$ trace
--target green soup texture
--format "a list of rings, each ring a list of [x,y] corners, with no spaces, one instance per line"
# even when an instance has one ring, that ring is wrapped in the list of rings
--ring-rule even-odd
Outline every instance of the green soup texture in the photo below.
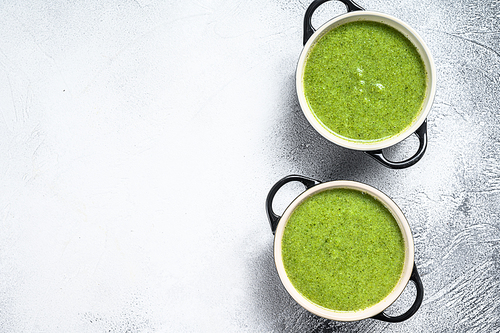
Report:
[[[304,93],[309,106],[315,116],[324,127],[336,135],[350,141],[363,142],[376,142],[392,137],[402,132],[411,125],[420,113],[426,93],[427,81],[427,72],[421,57],[416,48],[402,33],[385,24],[369,21],[354,21],[332,29],[319,39],[308,54],[304,70],[303,79]]]
[[[330,189],[315,194],[303,201],[294,211],[286,224],[282,240],[282,256],[286,274],[297,291],[312,302],[325,308],[337,311],[355,311],[364,309],[381,301],[394,289],[402,274],[405,255],[405,246],[403,237],[397,222],[389,210],[379,201],[369,194],[354,189]]]

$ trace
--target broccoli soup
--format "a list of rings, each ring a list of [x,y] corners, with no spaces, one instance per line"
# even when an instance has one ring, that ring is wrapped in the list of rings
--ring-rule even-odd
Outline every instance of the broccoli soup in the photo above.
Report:
[[[297,206],[287,221],[281,243],[282,258],[286,274],[297,291],[310,301],[325,308],[337,311],[355,311],[367,308],[383,300],[394,288],[401,277],[405,258],[405,244],[401,230],[395,218],[385,206],[371,195],[358,190],[342,188],[323,190],[309,197]]]
[[[354,21],[339,26],[329,31],[319,38],[308,54],[303,75],[304,94],[310,109],[318,121],[331,133],[346,140],[357,142],[375,142],[384,140],[402,133],[416,120],[422,109],[427,87],[427,72],[419,52],[409,39],[395,29],[385,24],[372,21]]]

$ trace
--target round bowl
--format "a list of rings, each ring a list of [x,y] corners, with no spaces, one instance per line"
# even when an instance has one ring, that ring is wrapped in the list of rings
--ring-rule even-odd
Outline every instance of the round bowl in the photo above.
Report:
[[[414,245],[411,230],[407,220],[397,205],[386,195],[380,191],[366,184],[353,181],[340,180],[321,183],[312,179],[296,175],[292,175],[284,178],[275,184],[268,196],[266,204],[268,216],[271,223],[271,227],[275,234],[274,243],[274,256],[276,268],[281,281],[287,291],[297,303],[310,312],[328,319],[340,321],[354,321],[369,318],[374,318],[389,321],[401,321],[407,319],[416,312],[422,300],[423,294],[423,288],[414,263]],[[351,189],[363,192],[372,196],[385,206],[391,213],[397,222],[403,238],[405,251],[403,268],[400,278],[392,290],[387,296],[377,303],[364,309],[355,311],[339,311],[325,308],[311,301],[302,295],[294,286],[288,276],[283,262],[282,251],[282,241],[287,222],[297,207],[308,198],[323,191],[332,189]],[[272,202],[277,191],[285,184],[292,181],[298,181],[302,183],[308,188],[295,199],[291,203],[286,209],[281,217],[275,214],[272,209]],[[415,282],[417,289],[417,298],[411,309],[399,317],[389,317],[382,312],[395,301],[403,291],[410,279]]]
[[[330,0],[316,0],[311,4],[306,13],[304,21],[304,47],[299,58],[296,71],[296,90],[300,106],[307,120],[318,133],[328,140],[338,145],[349,149],[370,152],[376,152],[399,143],[413,133],[417,134],[421,142],[418,152],[412,158],[411,163],[390,165],[376,156],[370,155],[386,166],[394,168],[402,168],[412,165],[421,158],[427,145],[426,134],[426,120],[434,100],[436,89],[436,71],[433,59],[429,50],[424,41],[413,28],[399,19],[389,15],[373,11],[366,11],[349,0],[342,0],[350,11],[328,21],[315,31],[311,24],[311,18],[314,11],[323,3]],[[311,109],[307,101],[304,90],[304,71],[310,52],[321,38],[330,31],[344,24],[356,21],[371,21],[387,25],[395,29],[405,36],[415,47],[420,55],[427,73],[426,81],[427,85],[424,100],[420,111],[414,120],[402,132],[384,139],[371,141],[355,141],[341,136],[326,128],[317,118]]]

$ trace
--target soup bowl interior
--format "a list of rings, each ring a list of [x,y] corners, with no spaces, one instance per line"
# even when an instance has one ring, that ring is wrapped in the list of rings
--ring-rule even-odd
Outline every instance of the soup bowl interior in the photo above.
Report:
[[[383,311],[397,299],[406,286],[411,276],[414,260],[414,243],[409,225],[405,217],[397,205],[388,197],[378,190],[368,185],[362,183],[351,181],[331,181],[333,182],[322,183],[307,190],[295,199],[284,212],[277,227],[275,234],[274,247],[274,252],[275,264],[280,278],[284,286],[288,292],[295,300],[299,304],[308,311],[324,318],[340,321],[352,321],[359,320],[371,317]],[[383,299],[379,302],[365,309],[354,311],[338,311],[325,308],[312,302],[297,291],[288,277],[284,266],[282,254],[282,240],[287,222],[292,214],[299,204],[309,197],[325,190],[331,189],[351,189],[360,191],[368,194],[372,196],[382,203],[392,214],[396,220],[403,236],[405,251],[405,255],[402,273],[397,283],[390,293]]]
[[[367,11],[354,11],[339,16],[329,21],[320,27],[309,39],[305,45],[299,58],[296,74],[296,87],[299,103],[304,114],[307,119],[317,132],[330,141],[346,148],[367,151],[378,150],[389,147],[403,140],[416,131],[425,120],[431,108],[434,98],[436,87],[436,75],[435,66],[430,52],[422,39],[415,30],[402,21],[394,17],[382,13]],[[333,29],[341,25],[355,21],[371,21],[385,24],[397,30],[410,40],[419,52],[425,67],[427,76],[426,81],[427,85],[422,107],[419,113],[412,123],[404,130],[400,133],[383,140],[366,142],[356,141],[347,139],[335,134],[323,126],[313,113],[307,101],[304,90],[304,75],[305,67],[309,54],[319,39]]]

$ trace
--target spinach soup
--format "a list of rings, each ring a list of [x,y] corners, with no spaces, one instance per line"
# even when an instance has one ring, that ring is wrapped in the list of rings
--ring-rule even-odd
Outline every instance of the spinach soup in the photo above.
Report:
[[[372,196],[359,190],[343,188],[337,188],[322,191],[307,198],[293,211],[285,227],[281,245],[282,257],[286,274],[297,291],[312,302],[322,307],[337,311],[353,311],[362,310],[381,301],[392,291],[401,277],[405,258],[405,246],[403,236],[396,220],[389,210],[379,201]]]
[[[409,39],[395,29],[385,24],[371,21],[353,21],[334,28],[321,37],[312,48],[307,57],[303,77],[304,94],[310,109],[321,125],[334,134],[349,141],[362,142],[377,142],[394,136],[402,132],[414,122],[422,109],[427,87],[427,75],[425,66],[419,52]]]

